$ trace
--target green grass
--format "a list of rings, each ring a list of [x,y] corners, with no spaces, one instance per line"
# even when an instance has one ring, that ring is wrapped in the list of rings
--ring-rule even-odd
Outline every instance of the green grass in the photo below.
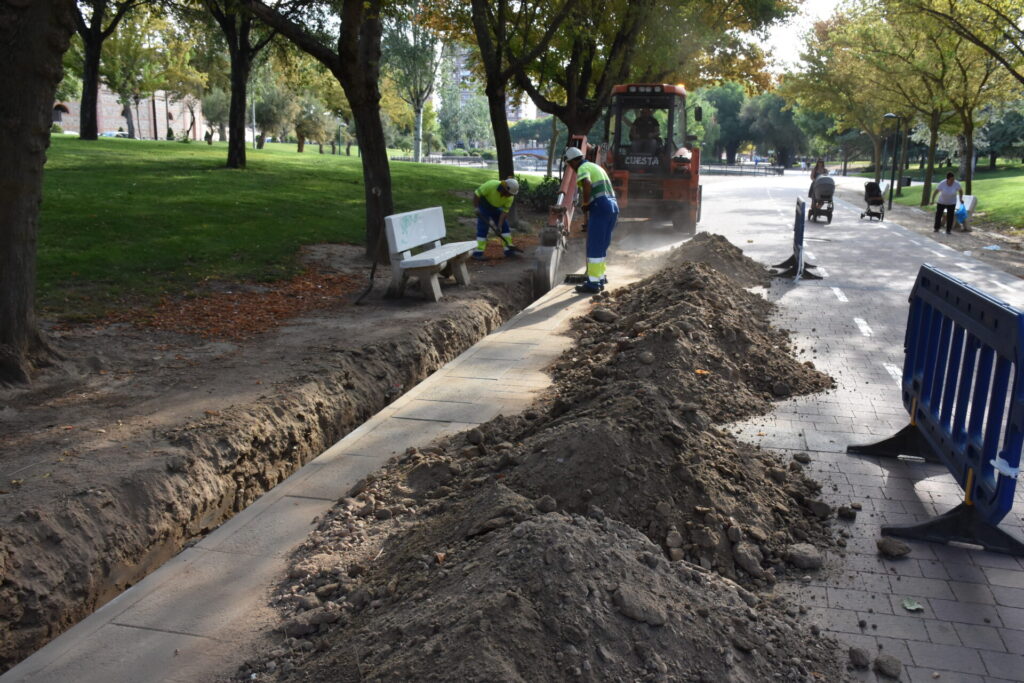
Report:
[[[977,197],[976,222],[983,223],[991,228],[1016,232],[1024,230],[1024,165],[1017,164],[1000,165],[996,171],[989,171],[979,165],[972,183],[971,193]],[[909,206],[920,206],[923,188],[923,174],[914,167],[905,173],[914,180],[910,188],[903,188],[903,196],[893,199],[898,203]],[[943,167],[936,170],[932,188],[936,187],[934,183],[944,180],[947,170]],[[966,185],[961,181],[966,195]]]
[[[360,158],[318,154],[316,146],[307,146],[305,154],[296,154],[294,145],[269,145],[263,150],[247,150],[247,170],[225,169],[226,143],[212,145],[109,139],[86,142],[71,136],[54,135],[48,156],[38,246],[37,303],[43,313],[61,318],[89,318],[120,306],[152,303],[161,295],[194,292],[205,280],[270,281],[293,275],[300,268],[296,258],[301,245],[325,242],[365,244],[364,194]],[[473,213],[466,193],[494,175],[489,171],[395,162],[391,167],[396,212],[439,205],[443,206],[451,238],[467,239],[473,229],[458,224],[457,217]]]

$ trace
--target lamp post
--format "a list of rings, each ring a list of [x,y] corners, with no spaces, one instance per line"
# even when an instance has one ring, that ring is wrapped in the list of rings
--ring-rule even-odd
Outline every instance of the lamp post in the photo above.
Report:
[[[895,173],[898,160],[899,137],[902,120],[902,116],[892,113],[886,113],[882,118],[889,119],[896,119],[896,132],[893,147],[893,161],[891,171],[888,204],[888,209],[892,210],[892,204],[895,181]]]

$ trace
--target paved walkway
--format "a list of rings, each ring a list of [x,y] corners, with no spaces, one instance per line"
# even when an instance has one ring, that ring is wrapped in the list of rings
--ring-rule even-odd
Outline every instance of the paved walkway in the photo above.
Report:
[[[792,331],[802,354],[838,380],[835,392],[782,402],[772,415],[735,426],[738,433],[762,447],[811,454],[810,471],[824,483],[825,498],[834,503],[860,502],[864,509],[849,529],[848,554],[831,558],[835,569],[828,578],[784,588],[803,603],[815,621],[848,643],[894,654],[906,664],[904,681],[1024,681],[1024,564],[1013,558],[916,542],[909,560],[880,562],[873,549],[881,524],[921,520],[958,504],[961,492],[942,468],[845,455],[846,444],[877,441],[907,423],[898,388],[908,296],[920,263],[927,261],[1017,305],[1024,305],[1024,283],[940,243],[891,223],[860,222],[861,206],[838,201],[832,226],[808,224],[809,258],[827,278],[819,282],[781,282],[768,293],[780,306],[779,323]],[[266,605],[271,589],[286,567],[285,556],[313,527],[311,522],[361,477],[406,448],[526,407],[549,382],[541,370],[570,343],[562,331],[587,302],[560,287],[397,401],[229,522],[0,678],[3,683],[18,681],[204,681],[237,661],[239,648],[275,618]],[[803,174],[779,178],[707,179],[703,226],[723,234],[757,260],[769,265],[790,256],[794,199],[806,192],[807,180]],[[1020,535],[1024,505],[1018,505],[1003,524]],[[908,614],[900,603],[913,596],[925,610]],[[857,189],[862,180],[839,179]]]
[[[834,505],[858,502],[864,507],[854,523],[836,522],[850,532],[846,556],[830,558],[834,571],[827,577],[785,589],[808,609],[813,620],[848,644],[895,655],[905,663],[904,681],[1024,681],[1024,564],[1021,560],[991,553],[913,542],[909,560],[880,561],[874,546],[882,525],[919,522],[952,508],[962,500],[962,491],[943,467],[845,455],[848,443],[873,443],[894,433],[908,422],[899,391],[908,297],[921,264],[927,262],[1015,306],[1024,306],[1024,282],[958,251],[955,233],[940,243],[895,224],[860,221],[861,205],[839,201],[831,225],[807,223],[808,258],[826,278],[820,281],[777,281],[768,297],[780,304],[779,325],[793,331],[802,357],[837,379],[836,391],[782,402],[772,414],[736,426],[744,440],[788,454],[803,451],[811,456],[810,472],[823,483],[823,498]],[[787,179],[754,192],[734,185],[705,188],[706,218],[725,228],[720,231],[759,262],[778,263],[790,254],[795,198],[807,189],[802,176],[797,184]],[[1024,490],[1018,489],[1017,505],[1001,526],[1024,538]],[[912,614],[901,605],[904,598],[912,597],[925,609]],[[743,211],[743,221],[727,220],[731,211]]]

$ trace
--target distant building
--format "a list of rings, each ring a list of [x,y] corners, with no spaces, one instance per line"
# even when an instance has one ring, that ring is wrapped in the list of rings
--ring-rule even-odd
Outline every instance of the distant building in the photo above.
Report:
[[[133,103],[131,113],[134,120],[136,138],[141,139],[166,139],[168,127],[172,130],[175,138],[181,138],[189,128],[193,116],[184,102],[176,101],[164,91],[158,91],[152,96],[141,100],[136,107]],[[98,95],[97,118],[97,130],[100,135],[119,131],[128,132],[128,123],[124,110],[116,95],[105,86],[101,84]],[[66,132],[80,132],[80,113],[81,103],[77,101],[55,102],[53,109],[53,122],[59,125]],[[202,114],[201,104],[197,101],[194,106],[196,121],[189,138],[200,141],[209,127]]]
[[[471,50],[467,47],[457,47],[454,52],[453,59],[453,81],[459,85],[460,93],[460,102],[464,105],[474,95],[482,94],[484,90],[484,84],[478,80],[470,67],[470,58]],[[508,97],[506,104],[506,112],[509,123],[511,124],[524,119],[532,119],[537,117],[537,109],[530,98],[523,95],[519,104]]]

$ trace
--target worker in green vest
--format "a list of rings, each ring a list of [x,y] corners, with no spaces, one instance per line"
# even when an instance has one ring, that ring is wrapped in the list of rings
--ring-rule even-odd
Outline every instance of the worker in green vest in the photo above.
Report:
[[[587,281],[575,288],[578,293],[587,293],[591,294],[601,292],[607,283],[606,270],[606,256],[619,212],[611,180],[605,170],[600,166],[592,162],[586,161],[581,150],[575,147],[568,147],[563,156],[566,163],[576,170],[578,188],[581,193],[582,209],[588,214],[586,247],[587,265]]]
[[[477,217],[476,237],[477,235],[477,246],[471,256],[477,260],[483,260],[488,240],[488,234],[491,224],[499,226],[500,236],[504,249],[504,255],[508,257],[517,255],[519,251],[512,242],[511,227],[507,219],[515,197],[519,190],[518,180],[511,178],[487,181],[475,190],[473,198],[474,211]]]

